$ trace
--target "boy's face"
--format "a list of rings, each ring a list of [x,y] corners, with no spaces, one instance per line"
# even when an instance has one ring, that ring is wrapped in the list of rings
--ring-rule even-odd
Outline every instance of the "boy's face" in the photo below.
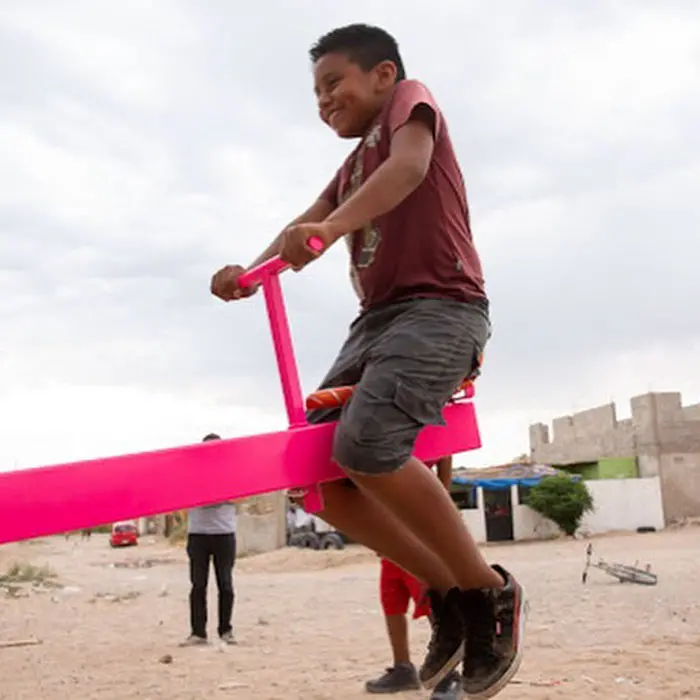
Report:
[[[327,124],[342,138],[357,138],[363,136],[383,106],[387,95],[394,86],[396,78],[396,65],[388,60],[379,64],[369,71],[364,71],[358,64],[353,62],[344,53],[330,53],[321,57],[314,66],[314,81],[320,116],[323,122]]]

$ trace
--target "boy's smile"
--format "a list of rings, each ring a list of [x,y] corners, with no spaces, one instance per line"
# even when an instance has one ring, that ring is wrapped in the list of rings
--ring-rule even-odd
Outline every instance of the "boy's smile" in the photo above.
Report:
[[[364,71],[360,65],[350,60],[344,53],[330,53],[323,56],[315,63],[314,70],[315,91],[318,102],[319,114],[323,122],[327,124],[342,138],[357,138],[363,136],[383,107],[387,95],[393,87],[395,80],[395,67],[390,62],[385,62],[368,71]]]

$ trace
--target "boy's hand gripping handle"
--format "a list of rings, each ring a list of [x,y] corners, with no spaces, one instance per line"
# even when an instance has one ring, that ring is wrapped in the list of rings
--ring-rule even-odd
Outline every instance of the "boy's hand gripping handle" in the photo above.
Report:
[[[247,271],[239,277],[238,282],[239,287],[249,287],[263,280],[265,277],[279,274],[290,266],[282,260],[278,254]],[[321,252],[324,246],[323,242],[319,237],[313,236],[308,239],[307,243],[310,248],[317,252]]]

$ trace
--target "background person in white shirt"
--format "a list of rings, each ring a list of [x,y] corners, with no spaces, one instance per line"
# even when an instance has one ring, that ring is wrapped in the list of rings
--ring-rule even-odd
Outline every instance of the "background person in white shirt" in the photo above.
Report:
[[[188,511],[188,531],[187,550],[190,566],[191,591],[189,596],[191,633],[181,646],[194,646],[207,644],[207,593],[210,565],[212,560],[218,592],[218,636],[224,643],[234,644],[232,621],[235,594],[233,583],[233,571],[236,555],[236,525],[237,507],[234,501],[225,502],[193,508]],[[205,436],[204,441],[217,440],[221,437],[213,433]]]

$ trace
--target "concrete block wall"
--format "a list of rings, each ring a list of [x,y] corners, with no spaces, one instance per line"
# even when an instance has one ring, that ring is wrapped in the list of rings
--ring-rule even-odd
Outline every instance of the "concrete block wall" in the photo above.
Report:
[[[627,457],[635,454],[635,425],[632,419],[618,421],[616,417],[615,405],[610,403],[571,415],[555,418],[553,422],[552,438],[547,424],[538,423],[530,427],[530,448],[532,457],[535,461],[543,463],[563,463],[596,461],[601,457]]]
[[[640,477],[660,476],[666,522],[700,515],[700,404],[683,406],[680,392],[664,392],[643,395],[631,398],[631,419],[617,421],[615,405],[611,403],[568,416],[554,418],[551,440],[548,426],[541,423],[530,426],[530,449],[533,461],[548,464],[596,461],[602,458],[637,457]]]
[[[237,522],[237,537],[238,553],[242,556],[269,552],[284,546],[286,542],[286,497],[283,491],[247,499],[239,506]]]
[[[693,453],[664,453],[660,459],[660,472],[662,476],[662,498],[667,521],[681,521],[686,518],[700,517],[700,452]]]
[[[682,408],[683,414],[686,420],[691,421],[691,420],[700,421],[700,403],[690,405]]]

